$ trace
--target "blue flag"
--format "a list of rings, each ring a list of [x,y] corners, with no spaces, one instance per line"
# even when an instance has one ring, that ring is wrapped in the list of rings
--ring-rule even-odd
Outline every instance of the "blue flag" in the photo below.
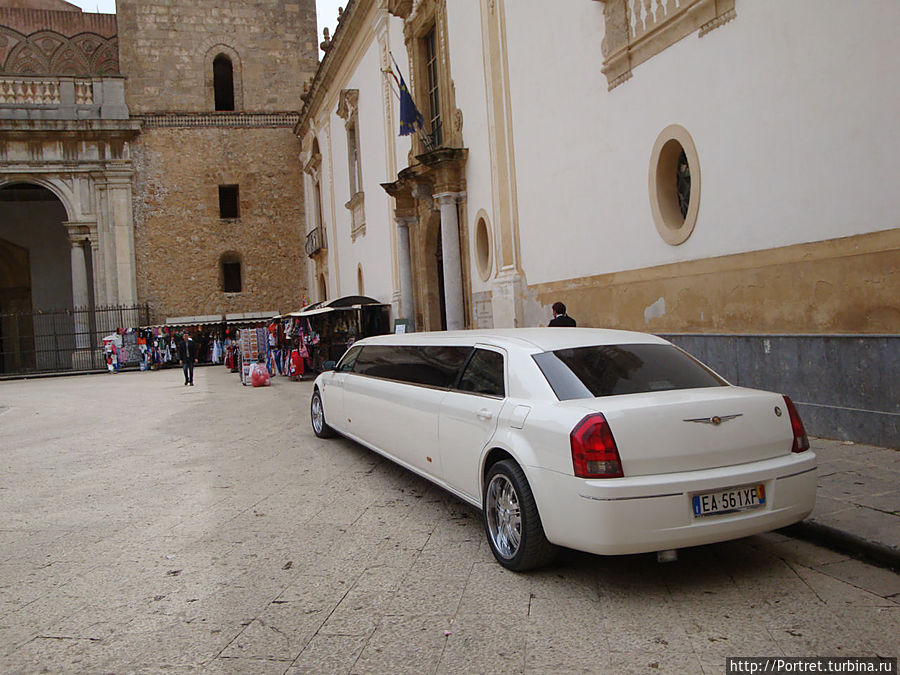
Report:
[[[417,129],[421,129],[424,123],[423,117],[417,108],[405,83],[401,74],[398,73],[399,77],[400,101],[400,135],[402,136],[414,134]]]

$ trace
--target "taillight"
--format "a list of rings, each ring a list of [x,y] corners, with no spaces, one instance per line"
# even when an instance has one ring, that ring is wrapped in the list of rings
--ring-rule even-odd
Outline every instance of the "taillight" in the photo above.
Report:
[[[805,429],[797,410],[793,402],[788,396],[783,396],[788,411],[793,433],[793,438],[792,453],[804,452],[810,448],[809,440],[806,434]]]
[[[596,413],[583,418],[570,434],[570,439],[572,458],[575,476],[585,478],[610,478],[623,477],[621,461],[613,435],[606,419],[602,414]]]

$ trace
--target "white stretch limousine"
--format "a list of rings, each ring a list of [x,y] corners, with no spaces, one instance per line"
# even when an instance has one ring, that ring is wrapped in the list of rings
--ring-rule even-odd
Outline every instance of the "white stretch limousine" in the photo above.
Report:
[[[703,364],[663,339],[642,333],[576,328],[526,328],[387,335],[357,341],[334,368],[315,379],[310,418],[316,436],[344,435],[393,460],[482,509],[486,533],[496,560],[508,569],[523,570],[550,563],[559,546],[605,555],[661,551],[727,540],[779,528],[802,520],[815,506],[816,460],[794,405],[787,396],[732,386]]]

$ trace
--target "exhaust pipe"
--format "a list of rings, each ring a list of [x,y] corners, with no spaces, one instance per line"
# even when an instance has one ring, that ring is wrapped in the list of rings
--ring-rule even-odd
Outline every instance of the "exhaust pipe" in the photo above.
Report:
[[[658,563],[666,563],[673,562],[677,561],[678,556],[677,549],[671,549],[665,550],[657,551],[657,559]]]

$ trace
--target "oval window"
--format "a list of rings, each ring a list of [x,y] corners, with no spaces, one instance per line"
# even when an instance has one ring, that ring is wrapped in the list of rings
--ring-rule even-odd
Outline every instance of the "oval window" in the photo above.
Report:
[[[492,264],[491,253],[490,234],[485,217],[479,217],[475,230],[475,256],[479,274],[483,281],[487,281],[490,276]]]
[[[696,225],[700,198],[700,176],[699,161],[696,148],[690,135],[685,128],[679,125],[672,125],[663,130],[657,139],[652,151],[649,174],[649,188],[651,208],[656,228],[661,237],[671,245],[679,245],[688,239]]]

